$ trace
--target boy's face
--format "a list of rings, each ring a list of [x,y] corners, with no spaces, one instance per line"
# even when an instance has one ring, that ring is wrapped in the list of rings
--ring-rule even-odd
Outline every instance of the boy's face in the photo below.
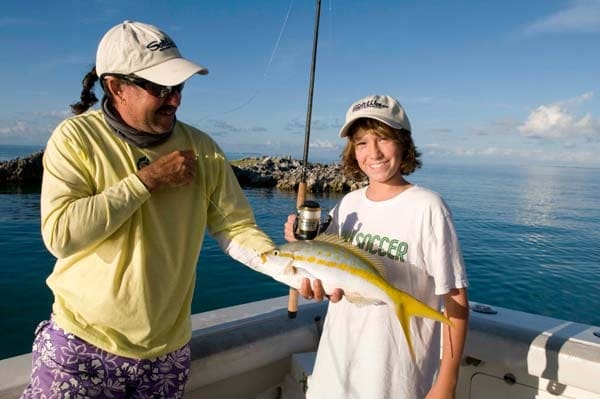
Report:
[[[396,184],[404,181],[402,176],[401,167],[403,161],[402,156],[402,150],[397,142],[390,138],[378,135],[368,130],[359,128],[352,137],[355,155],[359,168],[367,175],[371,184],[375,183]]]

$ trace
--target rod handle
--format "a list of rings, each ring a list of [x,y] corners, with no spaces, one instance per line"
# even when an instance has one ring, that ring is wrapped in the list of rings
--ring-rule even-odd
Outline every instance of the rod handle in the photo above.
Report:
[[[294,288],[290,288],[288,296],[288,318],[293,319],[296,317],[298,309],[298,305],[299,291]]]
[[[298,303],[299,295],[298,291],[294,288],[290,288],[288,298],[288,317],[291,319],[295,318],[298,310]],[[306,196],[306,182],[301,182],[298,187],[297,202],[296,207],[298,208],[305,202]]]
[[[296,208],[299,209],[305,201],[306,199],[306,193],[307,187],[306,182],[300,182],[298,188],[297,199]]]

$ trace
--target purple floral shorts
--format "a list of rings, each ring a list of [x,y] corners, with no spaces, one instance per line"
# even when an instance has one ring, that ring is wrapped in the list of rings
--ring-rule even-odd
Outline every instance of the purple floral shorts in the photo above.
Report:
[[[184,389],[188,376],[191,358],[190,349],[188,345],[168,354],[152,359],[136,359],[118,356],[102,350],[61,329],[52,320],[43,322],[37,327],[32,352],[32,371],[31,380],[20,399],[38,398],[43,399],[66,398],[77,399],[82,398],[183,398]]]

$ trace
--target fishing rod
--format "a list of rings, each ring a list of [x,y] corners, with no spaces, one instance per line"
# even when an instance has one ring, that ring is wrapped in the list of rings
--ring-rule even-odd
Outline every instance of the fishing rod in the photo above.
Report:
[[[317,47],[321,2],[320,0],[316,0],[315,23],[314,30],[312,56],[308,96],[307,113],[306,118],[304,148],[300,182],[298,188],[296,207],[300,211],[305,203],[306,197],[306,168],[308,160],[312,108],[315,70],[316,64]],[[295,318],[297,313],[298,305],[298,292],[295,288],[290,288],[288,302],[288,318]],[[315,207],[309,206],[309,210]],[[313,203],[307,205],[315,205]]]

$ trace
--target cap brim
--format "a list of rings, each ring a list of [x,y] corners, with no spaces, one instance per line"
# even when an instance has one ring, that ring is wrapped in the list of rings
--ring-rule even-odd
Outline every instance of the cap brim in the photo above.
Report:
[[[173,58],[158,65],[139,71],[133,72],[138,76],[155,83],[166,86],[172,86],[180,84],[195,74],[199,74],[204,75],[208,74],[208,69],[194,63],[183,58]]]
[[[394,121],[379,116],[371,115],[355,115],[357,116],[345,122],[341,129],[339,134],[342,138],[348,136],[348,131],[353,123],[357,120],[363,118],[374,119],[379,121],[395,129],[405,129],[405,127],[399,124]]]

